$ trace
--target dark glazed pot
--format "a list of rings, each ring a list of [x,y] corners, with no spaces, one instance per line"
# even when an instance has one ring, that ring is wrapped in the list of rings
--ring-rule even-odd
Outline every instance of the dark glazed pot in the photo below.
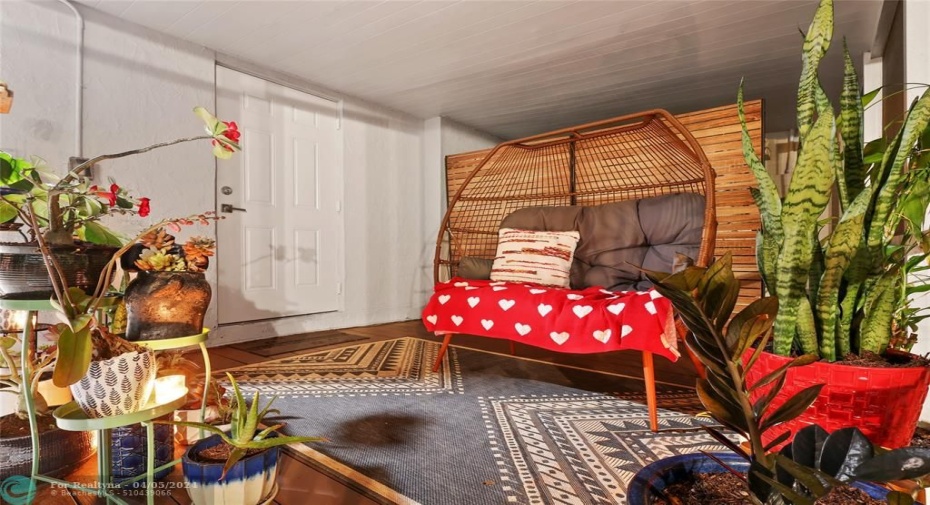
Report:
[[[57,429],[40,433],[39,438],[40,456],[39,473],[56,477],[62,477],[78,467],[83,462],[95,454],[94,446],[92,442],[92,432],[76,432]],[[29,435],[17,437],[0,438],[0,482],[12,475],[30,475],[32,462],[31,439]]]
[[[124,298],[127,310],[127,323],[126,338],[131,341],[163,339],[196,335],[202,332],[204,315],[212,296],[212,291],[203,273],[181,272],[140,272],[127,288]]]
[[[20,243],[0,243],[0,297],[14,299],[29,299],[34,300],[47,299],[52,295],[53,290],[44,261],[37,245]],[[91,293],[96,288],[98,280],[106,265],[118,249],[113,247],[86,244],[88,245],[53,246],[52,251],[62,268],[70,287],[79,287]]]

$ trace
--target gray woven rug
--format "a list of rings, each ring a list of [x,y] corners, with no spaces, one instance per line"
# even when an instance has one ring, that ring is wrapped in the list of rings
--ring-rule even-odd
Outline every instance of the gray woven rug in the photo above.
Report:
[[[659,398],[661,432],[650,433],[641,381],[491,353],[451,347],[438,373],[429,370],[438,350],[438,344],[412,337],[379,342],[358,344],[234,369],[233,373],[244,390],[278,395],[275,405],[288,419],[287,433],[326,436],[330,441],[300,447],[298,457],[380,502],[431,505],[570,504],[625,503],[626,485],[642,466],[663,457],[703,450],[721,450],[699,426],[709,421],[691,416],[700,410],[692,390],[666,388]]]

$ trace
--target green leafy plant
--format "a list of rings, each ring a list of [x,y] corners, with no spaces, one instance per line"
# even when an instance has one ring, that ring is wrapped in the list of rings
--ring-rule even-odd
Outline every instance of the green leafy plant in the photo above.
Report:
[[[231,373],[226,373],[234,393],[233,405],[235,406],[231,417],[231,428],[228,434],[215,426],[205,423],[185,421],[156,421],[163,423],[203,429],[219,436],[227,444],[232,447],[230,454],[224,465],[221,481],[233,465],[244,457],[250,451],[262,450],[286,444],[325,441],[319,437],[293,436],[273,436],[285,425],[277,424],[263,428],[263,421],[267,415],[280,413],[271,407],[275,397],[273,397],[262,408],[260,404],[260,393],[256,391],[250,403],[246,402],[239,387]]]
[[[739,290],[739,284],[732,271],[732,260],[729,253],[708,267],[691,267],[674,274],[647,271],[646,275],[659,293],[668,298],[690,331],[683,341],[706,368],[706,377],[697,379],[697,394],[702,404],[717,422],[748,439],[748,453],[715,427],[704,427],[718,442],[746,459],[750,466],[747,482],[753,503],[778,503],[780,499],[799,505],[808,505],[834,487],[854,479],[895,480],[916,476],[913,466],[920,462],[922,473],[930,472],[930,451],[900,453],[892,459],[871,458],[878,452],[857,429],[842,430],[830,438],[818,427],[804,429],[779,453],[773,452],[776,447],[789,441],[790,431],[765,444],[762,435],[769,429],[793,419],[810,406],[820,392],[822,385],[809,386],[776,408],[771,408],[772,401],[785,384],[788,369],[809,364],[818,358],[812,354],[797,357],[752,384],[747,383],[747,375],[772,337],[773,324],[778,310],[778,300],[771,296],[758,299],[730,319]],[[767,386],[771,387],[767,393],[753,403],[749,393]],[[901,454],[910,454],[914,459],[907,464],[900,461]],[[816,449],[816,455],[808,454]]]
[[[49,415],[49,407],[44,397],[38,391],[38,385],[43,375],[54,368],[57,350],[55,345],[45,347],[37,351],[27,365],[27,370],[23,371],[19,369],[17,357],[13,355],[12,348],[21,341],[20,333],[12,333],[0,334],[0,362],[7,371],[0,374],[0,385],[4,386],[0,391],[0,393],[13,394],[17,397],[15,415],[21,419],[27,419],[26,398],[26,389],[22,387],[24,380],[29,382],[33,403],[38,415]]]
[[[758,251],[758,263],[767,291],[779,297],[779,308],[774,327],[773,350],[777,355],[814,354],[832,362],[853,353],[883,353],[888,347],[897,328],[911,326],[917,314],[900,308],[907,306],[907,257],[918,249],[925,255],[930,249],[925,232],[921,228],[928,205],[928,177],[930,137],[930,92],[926,92],[911,105],[896,136],[863,143],[863,107],[876,97],[874,92],[863,97],[848,48],[845,52],[845,72],[838,116],[819,82],[818,68],[831,43],[833,32],[833,0],[821,0],[804,40],[802,57],[803,65],[798,91],[797,114],[800,142],[797,162],[785,198],[780,198],[771,176],[767,173],[751,142],[744,118],[742,85],[738,97],[745,158],[759,186],[751,189],[763,221]],[[818,220],[834,194],[841,216],[828,232]]]
[[[118,247],[125,243],[125,237],[111,230],[99,222],[103,217],[114,214],[137,214],[145,218],[150,212],[150,198],[135,198],[113,181],[106,190],[91,183],[85,175],[89,168],[102,161],[126,157],[186,142],[211,140],[215,157],[226,159],[238,150],[240,133],[235,122],[221,122],[202,107],[196,107],[193,112],[205,122],[206,134],[178,139],[124,152],[100,155],[76,166],[60,179],[42,164],[41,160],[31,161],[0,151],[0,186],[5,190],[0,201],[0,223],[21,219],[27,225],[32,241],[40,233],[50,245],[70,245],[76,240],[97,244]],[[34,222],[25,218],[25,206],[28,199],[35,218]]]

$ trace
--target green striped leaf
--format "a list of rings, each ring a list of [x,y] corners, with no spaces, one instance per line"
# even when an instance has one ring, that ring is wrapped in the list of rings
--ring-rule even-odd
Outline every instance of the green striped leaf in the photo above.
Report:
[[[891,338],[893,315],[897,304],[900,287],[901,277],[897,271],[886,273],[869,293],[865,301],[865,316],[860,329],[859,353],[866,351],[880,354],[885,351]]]
[[[817,78],[817,72],[820,62],[829,48],[833,33],[833,0],[821,0],[804,40],[802,52],[802,71],[798,88],[797,115],[799,132],[803,143],[811,129],[816,108]]]
[[[797,327],[799,307],[802,301],[809,303],[806,292],[817,222],[829,201],[834,180],[833,162],[834,120],[832,114],[825,114],[818,118],[801,148],[782,211],[782,222],[785,235],[776,273],[776,293],[780,301],[778,317],[775,324],[774,351],[780,355],[789,355]],[[818,352],[814,350],[805,349],[805,352]]]
[[[897,186],[901,178],[906,162],[911,155],[911,149],[917,142],[926,129],[930,118],[930,90],[928,90],[912,105],[906,116],[902,127],[894,141],[884,155],[880,169],[874,179],[880,188],[873,196],[873,202],[870,225],[867,237],[867,243],[870,248],[878,248],[885,240],[887,228],[888,233],[892,233],[898,222],[889,222],[889,217],[896,202],[899,190]]]
[[[759,209],[763,227],[766,234],[772,237],[776,245],[780,247],[783,237],[783,230],[781,220],[782,204],[777,187],[755,150],[747,126],[745,117],[743,95],[743,86],[741,82],[738,92],[737,109],[741,127],[741,133],[742,149],[745,160],[756,180],[758,187],[752,194]]]
[[[857,74],[845,40],[844,38],[844,74],[843,87],[840,99],[840,131],[843,142],[843,154],[842,175],[838,174],[838,180],[841,184],[841,197],[844,209],[852,202],[865,187],[865,168],[863,164],[862,142],[863,136],[863,109],[861,91]],[[844,188],[846,194],[842,194]]]
[[[831,362],[836,360],[836,338],[848,340],[849,334],[838,334],[839,310],[839,297],[842,280],[862,241],[864,217],[871,195],[871,187],[859,194],[843,215],[829,239],[825,253],[825,270],[821,280],[816,304],[818,317],[820,324],[820,354],[822,358]]]

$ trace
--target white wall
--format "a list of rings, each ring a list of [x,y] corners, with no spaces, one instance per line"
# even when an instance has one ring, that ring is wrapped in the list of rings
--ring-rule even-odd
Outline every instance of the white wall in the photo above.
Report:
[[[427,298],[432,292],[433,280],[433,264],[437,237],[448,199],[446,194],[445,161],[446,156],[484,149],[495,146],[503,140],[497,137],[443,117],[432,117],[423,122],[423,210],[421,219],[426,236],[420,250],[418,274],[423,291],[419,292],[418,296]]]
[[[213,344],[310,331],[416,318],[433,283],[423,284],[419,261],[427,235],[421,217],[424,211],[422,120],[327,91],[327,95],[343,100],[344,118],[346,249],[345,311],[224,327],[210,337]],[[78,7],[87,17],[84,90],[85,156],[137,147],[201,132],[201,122],[189,111],[198,104],[214,109],[214,51],[123,22],[91,9]],[[53,166],[63,170],[74,150],[74,20],[60,2],[36,2],[0,2],[0,74],[16,93],[12,114],[1,116],[0,147],[22,155],[41,155]],[[107,163],[96,178],[103,183],[111,173],[124,186],[152,199],[152,216],[146,221],[215,209],[214,164],[208,145],[189,144]],[[141,228],[146,220],[135,219],[116,220],[114,227],[130,234]],[[312,84],[283,78],[276,79],[304,90],[315,90]],[[216,321],[215,300],[206,320],[211,327]],[[200,229],[195,233],[216,236],[213,228]],[[208,275],[215,282],[215,268]]]
[[[881,99],[883,94],[880,89],[870,107],[864,110],[863,124],[864,141],[868,142],[882,137],[883,132]],[[883,61],[881,57],[872,58],[870,51],[863,54],[862,90],[863,94],[868,93],[878,88],[882,87]]]

